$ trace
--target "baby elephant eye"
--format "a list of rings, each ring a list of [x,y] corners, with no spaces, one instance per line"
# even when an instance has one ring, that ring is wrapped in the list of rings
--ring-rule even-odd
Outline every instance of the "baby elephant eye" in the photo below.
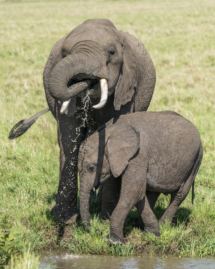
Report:
[[[115,53],[115,51],[114,47],[111,47],[109,50],[109,54],[112,55],[116,54]]]
[[[95,166],[94,165],[90,165],[92,166],[89,166],[89,171],[92,172],[95,170]]]

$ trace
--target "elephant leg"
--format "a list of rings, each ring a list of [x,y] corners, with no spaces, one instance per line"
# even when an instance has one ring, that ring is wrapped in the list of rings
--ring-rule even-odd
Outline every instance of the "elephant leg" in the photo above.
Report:
[[[132,207],[144,198],[146,191],[146,184],[147,166],[147,162],[141,161],[145,158],[135,158],[129,161],[129,165],[125,171],[122,176],[122,181],[119,201],[111,216],[110,221],[110,233],[107,239],[112,243],[124,243],[123,228],[125,220]],[[135,176],[135,182],[134,178]]]
[[[110,218],[110,233],[108,237],[107,238],[110,242],[114,244],[117,243],[124,244],[123,228],[126,217],[130,211],[133,206],[134,206],[136,202],[136,198],[135,197],[130,195],[130,197],[128,191],[127,193],[122,195],[123,189],[122,187],[120,198],[119,201]],[[131,192],[132,194],[132,189]]]
[[[181,185],[180,189],[171,195],[171,200],[169,205],[167,209],[164,213],[160,220],[160,224],[164,224],[166,220],[171,220],[175,214],[178,208],[183,201],[186,197],[191,187],[194,182],[195,178],[201,164],[203,153],[202,145],[201,144],[199,151],[198,157],[192,168],[192,170],[187,180]]]
[[[160,194],[160,193],[157,192],[147,191],[146,194],[148,201],[149,204],[152,211],[153,211],[157,200]]]
[[[191,174],[188,179],[180,188],[180,189],[175,192],[171,194],[171,199],[170,203],[168,207],[161,218],[160,221],[161,224],[165,224],[166,219],[167,220],[171,221],[181,203],[183,202],[189,192],[194,180],[192,173]]]
[[[117,178],[114,178],[112,175],[110,178],[105,181],[102,185],[101,205],[101,207],[102,219],[106,219],[110,218],[111,215],[117,204],[119,200],[121,185],[121,177]]]
[[[146,192],[146,196],[150,207],[153,212],[154,208],[154,207],[158,198],[160,194],[161,193],[153,192],[147,190]],[[144,230],[144,224],[142,220],[141,213],[135,225],[135,227],[140,228],[142,230]]]
[[[159,195],[159,193],[156,195],[149,195],[154,198],[151,200],[151,205],[150,204],[147,196],[145,196],[143,200],[142,200],[137,204],[137,208],[140,215],[141,220],[144,225],[144,231],[153,233],[156,237],[160,237],[159,228],[159,224],[156,217],[153,212],[152,208],[153,207],[154,209],[154,205]],[[152,205],[152,207],[150,206]]]
[[[59,107],[56,111],[56,117],[58,125],[58,142],[60,149],[60,164],[59,183],[56,204],[52,209],[52,213],[61,221],[66,223],[70,223],[74,221],[78,218],[79,214],[77,207],[77,194],[78,190],[77,179],[77,171],[78,153],[80,144],[83,139],[84,135],[81,133],[85,131],[77,127],[81,125],[79,118],[75,117],[68,117],[64,114],[59,114]]]

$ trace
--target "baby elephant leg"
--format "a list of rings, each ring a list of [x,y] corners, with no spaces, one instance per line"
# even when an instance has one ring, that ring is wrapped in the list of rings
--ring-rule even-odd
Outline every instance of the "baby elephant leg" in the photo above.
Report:
[[[161,223],[159,224],[164,224],[166,220],[167,220],[171,221],[177,210],[180,205],[186,197],[189,191],[192,184],[189,187],[188,184],[183,184],[179,190],[174,193],[171,194],[171,199],[170,203],[168,207],[161,218],[159,222]],[[186,183],[188,183],[187,181]]]
[[[161,224],[164,224],[166,220],[170,220],[171,221],[177,210],[180,205],[186,197],[193,183],[194,183],[195,177],[197,173],[201,163],[202,157],[202,148],[201,146],[199,153],[199,155],[193,167],[190,175],[187,180],[186,182],[181,185],[180,189],[171,195],[171,199],[170,203],[168,207],[161,218],[160,221]]]
[[[146,185],[147,163],[141,166],[135,159],[133,159],[123,175],[122,176],[122,182],[120,196],[119,201],[111,216],[110,221],[110,235],[106,238],[112,243],[124,243],[123,228],[125,219],[133,206],[143,199],[145,195],[146,189]],[[135,184],[133,179],[135,176]]]
[[[160,194],[160,193],[157,192],[147,191],[146,194],[148,201],[152,211],[153,211],[157,200]]]
[[[152,203],[152,207],[150,206],[148,199],[148,197],[146,196],[136,205],[142,221],[144,226],[144,231],[153,233],[156,237],[160,237],[159,228],[159,224],[156,217],[153,212],[152,208],[153,208],[155,203],[157,199],[155,199],[157,197],[158,199],[159,194],[160,193],[155,193],[157,194],[152,195],[154,199],[153,199],[154,202]]]
[[[146,191],[146,196],[148,200],[148,202],[152,211],[154,211],[154,207],[158,198],[160,194],[161,193],[156,192]],[[135,227],[140,228],[142,230],[144,230],[144,223],[143,223],[141,215],[140,215],[135,225]],[[136,206],[137,208],[137,205]]]
[[[104,182],[102,188],[101,203],[101,207],[102,219],[109,219],[112,214],[112,213],[116,207],[117,204],[119,200],[121,185],[121,177],[117,178],[115,178],[112,176]]]
[[[121,193],[119,201],[110,218],[110,234],[107,238],[110,242],[114,244],[117,243],[124,244],[123,228],[125,220],[132,207],[136,204],[136,197],[130,194],[135,192],[132,188],[130,188],[130,193],[129,192],[124,192],[123,194],[123,186],[121,192]]]

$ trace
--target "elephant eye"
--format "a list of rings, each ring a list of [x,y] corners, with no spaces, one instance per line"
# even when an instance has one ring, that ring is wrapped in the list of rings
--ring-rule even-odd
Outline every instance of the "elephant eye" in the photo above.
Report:
[[[89,166],[89,171],[92,172],[95,170],[95,166],[94,165],[90,165],[92,166]]]
[[[109,50],[109,54],[112,55],[116,54],[115,53],[115,51],[114,47],[111,47]]]
[[[62,58],[65,58],[67,55],[66,51],[62,51]]]

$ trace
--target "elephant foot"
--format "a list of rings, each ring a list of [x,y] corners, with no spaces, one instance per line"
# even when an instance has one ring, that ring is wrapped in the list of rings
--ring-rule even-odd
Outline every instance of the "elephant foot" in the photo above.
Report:
[[[78,220],[80,216],[79,213],[80,212],[76,209],[71,209],[71,207],[65,207],[56,204],[52,209],[51,211],[54,216],[60,221],[66,224],[69,224]]]
[[[123,238],[119,238],[118,236],[114,234],[111,234],[106,237],[106,242],[110,242],[112,244],[124,244],[124,239]]]
[[[134,226],[136,228],[137,228],[146,233],[150,233],[149,232],[154,234],[157,238],[160,238],[160,232],[159,231],[155,231],[148,229],[146,230],[144,226],[143,221],[142,223],[137,221]]]
[[[147,233],[152,233],[158,238],[160,238],[160,233],[158,229],[154,229],[150,228],[146,229],[145,227],[144,232]]]
[[[154,234],[157,238],[160,238],[159,226],[157,222],[152,224],[152,222],[150,226],[145,226],[141,218],[139,218],[135,224],[134,227],[137,228],[141,229],[143,232],[148,233],[149,233],[149,232]]]
[[[154,234],[157,238],[160,238],[160,232],[146,231],[145,230],[146,233],[150,232]]]

